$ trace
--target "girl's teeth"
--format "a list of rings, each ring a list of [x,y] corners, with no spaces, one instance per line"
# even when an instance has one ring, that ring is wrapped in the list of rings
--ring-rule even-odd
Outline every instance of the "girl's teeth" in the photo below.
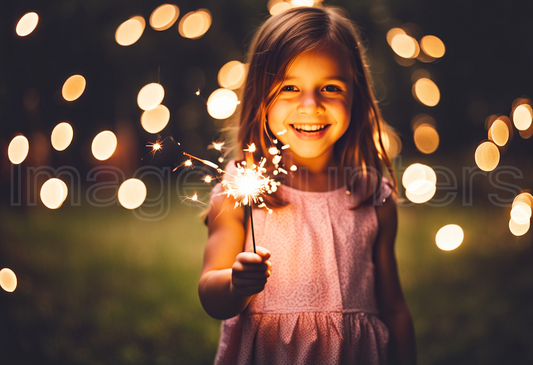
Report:
[[[294,128],[298,130],[308,131],[311,132],[321,130],[325,128],[327,126],[325,125],[318,125],[314,124],[316,125],[294,125]]]

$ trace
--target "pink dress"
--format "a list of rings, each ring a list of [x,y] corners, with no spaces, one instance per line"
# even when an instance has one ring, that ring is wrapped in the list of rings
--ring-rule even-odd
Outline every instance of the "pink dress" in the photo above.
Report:
[[[388,330],[378,317],[374,288],[373,245],[378,233],[378,224],[374,206],[370,205],[354,210],[349,209],[361,196],[360,191],[348,196],[345,188],[327,192],[305,192],[281,185],[280,192],[289,205],[275,210],[270,214],[264,209],[253,209],[253,216],[256,244],[271,250],[272,273],[264,291],[255,296],[244,311],[239,315],[223,322],[219,346],[215,361],[216,365],[255,364],[363,364],[385,364],[388,339]],[[383,201],[392,193],[389,185],[385,179],[377,201]],[[248,228],[245,250],[253,252],[251,230]],[[223,192],[219,183],[214,189],[213,194]]]

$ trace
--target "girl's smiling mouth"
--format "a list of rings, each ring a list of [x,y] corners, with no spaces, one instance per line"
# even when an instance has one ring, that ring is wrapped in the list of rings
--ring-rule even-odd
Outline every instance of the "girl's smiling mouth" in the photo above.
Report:
[[[303,139],[318,139],[325,135],[331,124],[290,124],[291,128],[295,133],[298,138]]]

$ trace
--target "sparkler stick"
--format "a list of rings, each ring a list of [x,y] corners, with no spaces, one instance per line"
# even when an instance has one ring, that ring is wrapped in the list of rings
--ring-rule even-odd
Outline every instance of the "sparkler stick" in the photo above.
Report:
[[[253,153],[256,149],[253,143],[244,151],[250,152],[251,158],[238,164],[237,165],[237,172],[233,175],[223,170],[213,162],[196,157],[185,152],[183,154],[191,159],[196,160],[204,164],[217,170],[218,173],[225,173],[233,178],[230,180],[222,180],[221,183],[225,193],[228,197],[232,196],[236,201],[234,208],[238,206],[247,205],[249,207],[254,254],[256,252],[256,248],[252,213],[253,203],[258,204],[258,208],[266,208],[270,214],[273,211],[265,205],[262,195],[274,193],[281,182],[276,181],[268,176],[263,175],[268,170],[264,167],[267,161],[263,156],[258,165],[253,162]],[[274,162],[275,168],[274,173],[282,172],[286,174],[288,172],[278,166],[280,157],[278,154]]]

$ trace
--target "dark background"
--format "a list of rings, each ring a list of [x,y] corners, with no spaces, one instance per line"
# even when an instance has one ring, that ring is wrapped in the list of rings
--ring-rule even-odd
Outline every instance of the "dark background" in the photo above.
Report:
[[[218,136],[222,122],[212,119],[195,91],[200,87],[205,98],[218,87],[217,72],[228,60],[246,61],[246,51],[254,30],[268,17],[267,0],[177,1],[181,16],[173,27],[160,33],[148,26],[149,15],[162,2],[146,1],[64,0],[42,1],[4,1],[0,7],[0,151],[0,267],[13,268],[20,282],[15,293],[0,292],[0,364],[124,364],[211,363],[216,349],[219,322],[206,317],[195,294],[206,231],[198,216],[204,207],[184,201],[176,173],[170,176],[165,186],[148,195],[164,194],[164,214],[152,222],[144,221],[114,203],[102,208],[89,205],[83,198],[91,183],[82,179],[92,167],[117,166],[127,179],[141,166],[171,169],[182,162],[182,150],[211,160],[218,156],[206,147]],[[404,148],[394,162],[398,175],[413,161],[447,168],[456,178],[456,198],[447,205],[401,206],[397,250],[402,282],[415,322],[421,364],[527,364],[533,362],[533,351],[529,348],[533,325],[531,311],[533,278],[531,232],[521,237],[512,236],[507,227],[511,200],[521,189],[532,189],[532,141],[521,138],[516,131],[496,171],[472,176],[475,147],[488,137],[484,122],[491,115],[509,115],[515,98],[533,96],[533,27],[531,23],[533,4],[529,1],[426,1],[420,0],[370,1],[338,1],[325,2],[345,8],[359,25],[364,36],[377,95],[385,119],[400,134]],[[82,176],[80,205],[70,198],[57,212],[48,210],[36,199],[34,186],[24,180],[28,168],[73,166]],[[389,28],[414,22],[423,34],[437,35],[446,45],[446,54],[441,60],[404,67],[397,63],[385,37]],[[160,82],[167,91],[163,102],[170,110],[172,118],[160,137],[172,136],[181,146],[167,143],[160,154],[143,158],[150,151],[145,145],[157,138],[142,130],[136,98],[141,87],[150,82]],[[411,119],[421,112],[435,117],[441,143],[436,152],[428,156],[417,152],[412,138]],[[206,7],[214,18],[210,29],[202,38],[193,40],[181,38],[176,27],[184,13]],[[413,71],[418,69],[426,69],[440,89],[441,102],[432,109],[416,102],[411,93]],[[89,154],[92,137],[105,128],[116,132],[120,144],[113,158],[100,163]],[[114,33],[120,24],[134,15],[141,15],[148,21],[142,37],[132,46],[122,47],[115,42]],[[454,252],[437,250],[433,238],[439,227],[457,222],[465,229],[465,242]],[[50,148],[49,135],[59,121],[69,121],[74,129],[74,140],[68,149],[60,153]],[[7,158],[7,145],[20,132],[30,139],[30,154],[22,165],[13,167]],[[69,103],[61,98],[61,86],[73,74],[83,74],[88,84],[80,99]],[[17,37],[15,27],[21,16],[31,10],[40,14],[37,29],[27,37]],[[507,190],[494,184],[495,174],[510,168],[517,173],[499,176],[503,183],[514,184]],[[508,202],[497,207],[488,197],[495,193]],[[19,187],[22,195],[21,204],[13,203]],[[23,180],[12,180],[20,172]]]

